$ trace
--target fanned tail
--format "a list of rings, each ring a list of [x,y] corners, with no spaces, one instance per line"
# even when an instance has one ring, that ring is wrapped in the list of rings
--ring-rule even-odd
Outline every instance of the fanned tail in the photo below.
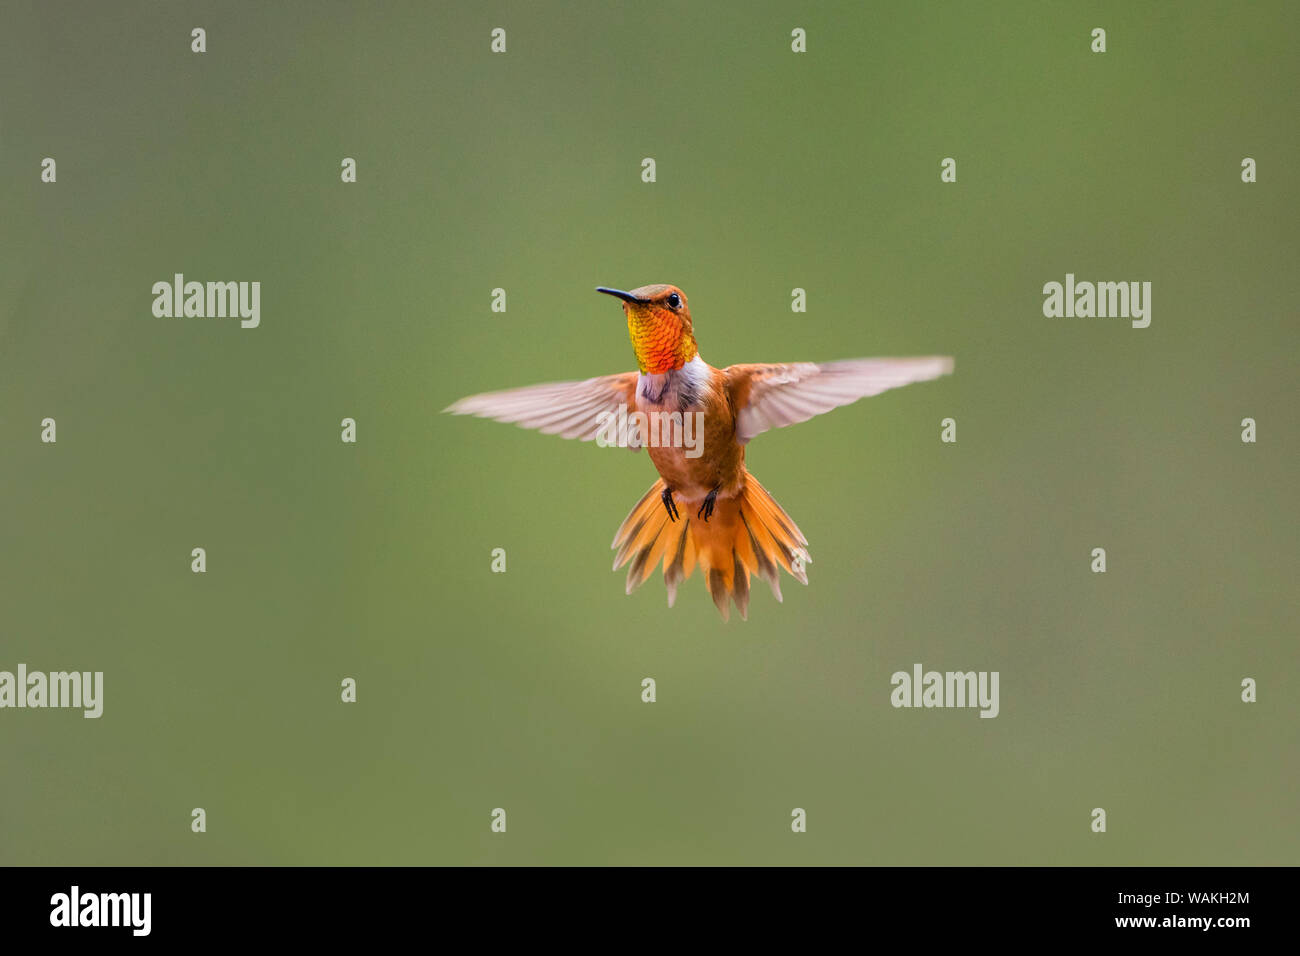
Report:
[[[747,619],[751,574],[755,574],[768,583],[778,602],[782,600],[779,577],[781,567],[806,586],[806,564],[811,563],[806,540],[790,517],[753,476],[746,473],[743,491],[739,498],[717,498],[714,511],[707,522],[696,516],[696,508],[681,500],[678,520],[671,520],[662,502],[665,481],[656,481],[625,519],[615,535],[612,548],[616,550],[614,570],[631,561],[625,588],[629,594],[641,585],[661,562],[669,607],[675,603],[678,584],[690,577],[698,563],[714,602],[725,621],[729,617],[730,603],[735,603],[743,619]]]

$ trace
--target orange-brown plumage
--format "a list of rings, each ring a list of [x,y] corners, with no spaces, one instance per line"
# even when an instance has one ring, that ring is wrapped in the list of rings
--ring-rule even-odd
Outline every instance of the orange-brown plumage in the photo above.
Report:
[[[850,360],[838,362],[734,365],[720,370],[700,359],[685,294],[672,285],[652,285],[629,291],[598,289],[621,299],[640,371],[473,396],[454,403],[447,411],[498,419],[568,437],[645,447],[660,477],[622,523],[614,539],[615,569],[628,562],[627,590],[630,594],[661,564],[671,607],[678,584],[699,568],[718,609],[726,619],[731,602],[746,617],[752,574],[765,580],[780,601],[779,568],[806,584],[807,542],[797,526],[745,467],[745,446],[756,435],[771,428],[785,426],[894,387],[950,373],[953,360],[943,357]],[[655,425],[648,425],[649,441],[631,412],[662,422],[677,414],[676,442],[654,444]],[[696,448],[679,427],[687,415],[701,424]],[[621,407],[628,417],[611,419]]]

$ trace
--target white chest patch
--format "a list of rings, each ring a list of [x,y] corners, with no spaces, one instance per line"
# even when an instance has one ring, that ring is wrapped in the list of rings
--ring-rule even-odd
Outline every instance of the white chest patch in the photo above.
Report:
[[[643,409],[666,409],[676,411],[683,411],[703,404],[712,385],[709,366],[697,355],[680,369],[658,374],[639,373],[637,391],[637,407]]]

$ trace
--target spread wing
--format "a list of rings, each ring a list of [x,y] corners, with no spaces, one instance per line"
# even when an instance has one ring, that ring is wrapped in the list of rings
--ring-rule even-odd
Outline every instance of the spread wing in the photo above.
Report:
[[[729,366],[725,371],[733,404],[737,409],[737,438],[742,444],[766,430],[802,422],[832,409],[900,386],[936,378],[952,372],[953,360],[949,357],[931,357],[855,359],[822,363],[753,364]]]
[[[603,431],[609,442],[636,447],[636,438],[628,439],[627,417],[635,407],[636,371],[578,381],[543,384],[467,397],[456,402],[443,411],[461,415],[472,415],[512,423],[549,434],[589,441],[597,438]],[[619,415],[619,405],[625,406],[625,414]]]

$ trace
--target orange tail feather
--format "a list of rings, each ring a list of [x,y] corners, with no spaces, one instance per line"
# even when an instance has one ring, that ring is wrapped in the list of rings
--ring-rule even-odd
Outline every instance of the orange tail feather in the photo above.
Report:
[[[626,585],[627,594],[639,587],[662,561],[669,607],[674,605],[678,584],[692,575],[697,562],[717,608],[726,620],[733,602],[743,618],[747,618],[751,574],[756,574],[768,583],[778,601],[782,600],[778,568],[783,568],[802,583],[807,584],[805,565],[811,562],[805,538],[786,512],[748,472],[740,498],[717,499],[712,516],[706,523],[682,502],[680,518],[671,521],[661,499],[665,484],[660,478],[635,506],[619,528],[611,547],[616,550],[614,570],[630,561]]]

